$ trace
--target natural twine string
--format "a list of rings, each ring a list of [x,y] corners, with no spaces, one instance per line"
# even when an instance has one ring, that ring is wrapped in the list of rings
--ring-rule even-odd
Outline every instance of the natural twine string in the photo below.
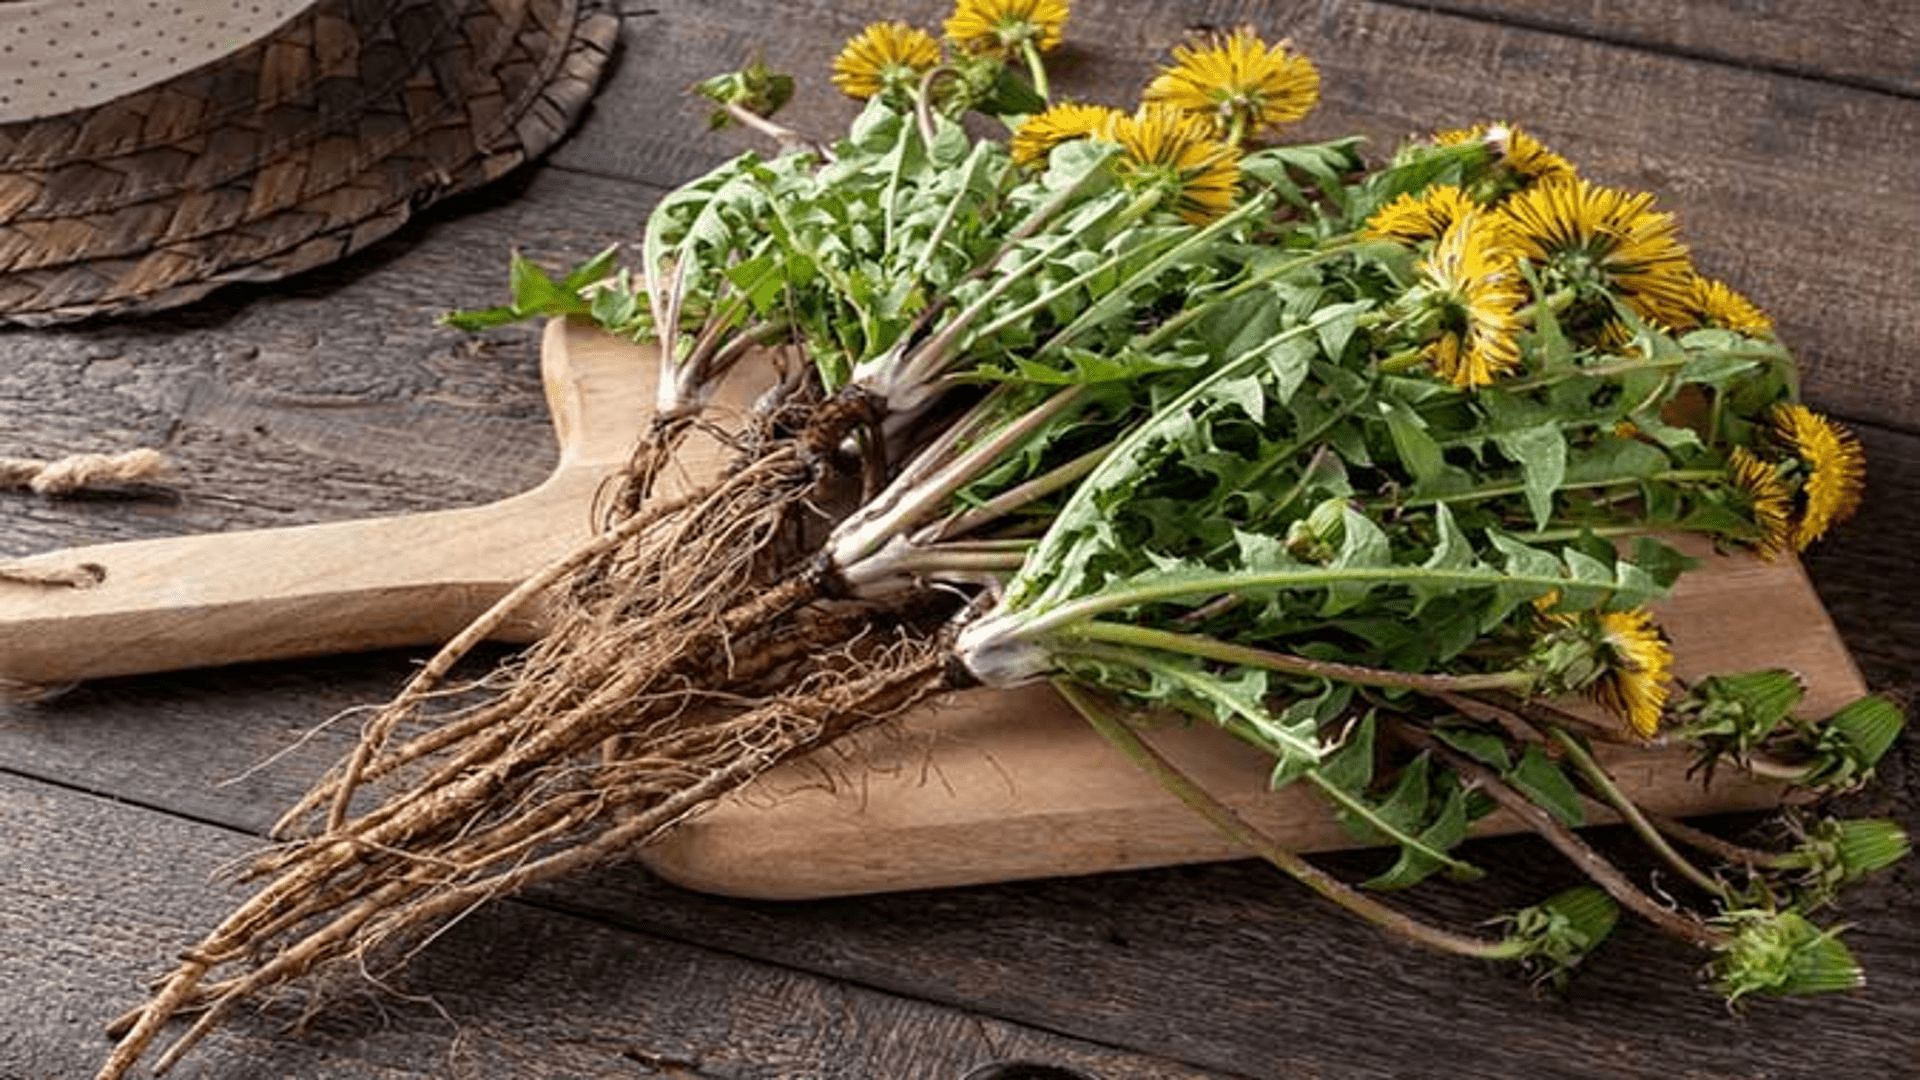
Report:
[[[142,448],[115,454],[77,454],[53,460],[26,458],[0,457],[0,490],[28,491],[43,496],[61,496],[87,491],[107,491],[154,483],[166,475],[170,468],[169,460],[156,449]]]

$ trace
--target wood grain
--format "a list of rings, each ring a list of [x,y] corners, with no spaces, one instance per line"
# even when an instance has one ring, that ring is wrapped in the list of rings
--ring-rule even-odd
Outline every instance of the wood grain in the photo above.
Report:
[[[1848,417],[1908,428],[1920,414],[1920,379],[1905,358],[1909,343],[1920,338],[1920,313],[1910,301],[1920,287],[1920,182],[1909,157],[1920,141],[1920,102],[1863,89],[1630,48],[1562,33],[1507,27],[1415,7],[1348,0],[1313,2],[1080,0],[1056,66],[1061,93],[1114,103],[1131,102],[1166,51],[1189,27],[1252,23],[1270,34],[1291,36],[1323,70],[1323,103],[1298,131],[1303,139],[1365,133],[1381,156],[1407,135],[1491,119],[1508,119],[1543,137],[1600,182],[1651,189],[1680,216],[1702,271],[1726,278],[1775,314],[1784,340],[1801,353],[1811,399]],[[739,0],[725,4],[670,0],[625,28],[626,68],[603,92],[582,134],[558,152],[557,161],[572,167],[672,186],[730,154],[759,144],[740,131],[696,138],[705,110],[679,90],[760,50],[771,65],[797,73],[799,88],[783,120],[815,133],[842,130],[854,107],[823,79],[839,43],[869,20],[897,17],[932,26],[948,6],[940,0]],[[1827,5],[1803,6],[1799,19],[1825,26]],[[1663,14],[1673,7],[1651,1],[1629,6]],[[1838,37],[1823,29],[1821,48],[1835,53]]]
[[[960,1077],[975,1067],[1002,1060],[1044,1059],[1118,1078],[1195,1078],[1195,1071],[907,998],[829,981],[533,905],[506,902],[466,920],[383,993],[356,984],[339,999],[345,1008],[300,1039],[281,1030],[296,1014],[284,1006],[232,1025],[191,1062],[185,1075],[207,1080],[309,1075],[346,1078],[623,1077],[766,1078]],[[11,1008],[0,1038],[0,1076],[25,1080],[90,1075],[107,1048],[99,1027],[141,998],[138,972],[156,971],[232,899],[208,875],[253,845],[242,833],[160,816],[41,783],[0,775],[0,831],[13,838],[0,852],[0,980]]]
[[[823,993],[859,986],[953,1006],[955,1020],[928,1028],[927,1046],[1001,1019],[1254,1077],[1812,1078],[1911,1075],[1920,1020],[1920,872],[1912,861],[1850,898],[1851,944],[1873,974],[1864,993],[1731,1015],[1692,984],[1694,961],[1630,924],[1563,1001],[1496,972],[1413,954],[1329,913],[1261,866],[1242,863],[796,904],[737,901],[682,892],[632,867],[609,869],[538,898],[597,918],[540,938],[555,978],[583,985],[571,1008],[632,1016],[632,1044],[676,1053],[676,1024],[698,1021],[650,997],[712,988],[661,976],[628,998],[608,990],[594,948],[672,971],[702,956],[754,957],[741,982],[715,977],[715,996],[746,995],[733,1031],[711,1029],[713,1046],[741,1045],[719,1075],[766,1075],[795,998],[755,996],[755,982],[811,971]],[[11,553],[94,540],[325,520],[474,503],[526,488],[554,461],[527,336],[480,348],[428,322],[440,307],[494,302],[510,243],[555,263],[631,233],[655,189],[606,177],[547,169],[515,187],[438,210],[364,254],[272,290],[239,290],[165,319],[0,337],[0,453],[170,442],[196,477],[181,505],[0,501],[0,549]],[[0,1078],[71,1076],[96,1017],[133,998],[141,980],[204,923],[201,863],[169,876],[186,817],[258,830],[345,745],[341,724],[246,781],[219,787],[340,707],[380,698],[406,676],[408,657],[386,655],[103,682],[42,708],[0,707],[0,765],[123,799],[121,827],[100,828],[65,801],[34,802],[6,820],[0,860],[34,845],[0,876],[0,959],[34,975],[0,980]],[[1807,212],[1765,226],[1795,248],[1738,268],[1739,280],[1799,324],[1792,340],[1826,361],[1812,383],[1817,404],[1849,380],[1882,395],[1878,416],[1911,427],[1920,417],[1896,382],[1903,352],[1857,353],[1840,339],[1902,342],[1887,326],[1919,316],[1896,236]],[[685,2],[633,20],[627,56],[593,125],[568,151],[615,156],[631,135],[682,140],[681,165],[726,149],[675,118],[682,69],[702,74],[737,61],[754,40],[824,60],[847,25],[882,5],[792,5]],[[1920,438],[1867,427],[1871,488],[1862,516],[1809,556],[1808,569],[1873,685],[1920,695],[1920,580],[1911,543],[1920,526]],[[1818,171],[1737,154],[1715,184],[1691,185],[1693,206],[1720,203],[1738,231],[1750,173],[1802,210],[1848,188],[1868,221],[1904,214],[1917,200],[1880,106],[1864,109],[1860,134],[1823,120],[1814,144],[1799,83],[1756,74],[1690,124],[1738,114],[1824,152]],[[1577,62],[1585,85],[1604,72],[1648,78],[1691,68],[1671,59],[1405,10],[1388,22],[1403,34],[1434,26],[1452,61],[1441,112],[1487,100],[1478,71]],[[1466,848],[1501,871],[1480,886],[1420,891],[1423,911],[1467,922],[1570,882],[1549,851],[1529,839],[1491,839]],[[1083,42],[1125,41],[1187,20],[1315,18],[1321,5],[1079,3],[1073,35]],[[1879,304],[1864,334],[1844,315],[1767,294],[1808,274],[1827,291],[1852,267],[1829,252],[1856,250]],[[267,1074],[295,1080],[452,1074],[390,1054],[353,1065],[276,1043]],[[1891,814],[1920,831],[1920,741],[1909,734],[1855,811]],[[424,959],[478,986],[487,949],[512,950],[526,923],[487,918]],[[1369,43],[1356,54],[1376,73],[1341,94],[1405,117],[1430,107],[1400,85],[1409,61]],[[835,1051],[855,1063],[882,1060],[896,1014],[855,1013],[836,1028]],[[1015,1053],[1114,1075],[1186,1075],[1171,1063],[1124,1070],[1044,1044],[1009,1043]],[[1620,131],[1614,160],[1669,161],[1673,144]],[[1619,89],[1641,106],[1692,111],[1687,94],[1655,83]],[[698,948],[629,952],[611,923]],[[1355,853],[1325,860],[1350,880],[1380,869],[1379,854]],[[640,53],[639,26],[678,34],[674,48]],[[1815,104],[1845,116],[1860,98],[1820,91]],[[1554,130],[1561,139],[1606,139],[1615,121],[1600,115],[1595,131]],[[1806,263],[1787,259],[1806,234],[1828,238]],[[65,866],[52,888],[17,864]],[[1610,852],[1630,852],[1630,838],[1600,829]],[[212,1062],[200,1076],[264,1074]],[[1724,241],[1692,229],[1705,259]],[[931,13],[933,0],[884,7]],[[564,1043],[542,1052],[578,1062]]]
[[[13,569],[41,575],[92,567],[102,580],[86,588],[51,588],[19,584],[0,590],[0,677],[29,685],[56,685],[106,676],[445,642],[507,592],[593,536],[596,505],[611,477],[630,459],[638,432],[650,410],[659,364],[641,349],[618,349],[604,336],[555,320],[542,339],[542,382],[559,444],[559,460],[549,477],[526,492],[483,506],[275,529],[225,532],[59,549],[14,561]],[[714,439],[696,438],[685,446],[661,493],[671,498],[680,476],[717,473],[724,451]],[[503,625],[498,636],[526,641],[539,620],[531,605]]]
[[[1581,37],[1863,87],[1909,97],[1920,97],[1920,17],[1909,4],[1876,0],[1842,0],[1812,4],[1783,0],[1688,0],[1681,18],[1674,5],[1663,0],[1587,0],[1583,4],[1556,0],[1422,0],[1420,8],[1475,16],[1502,24],[1548,29]]]

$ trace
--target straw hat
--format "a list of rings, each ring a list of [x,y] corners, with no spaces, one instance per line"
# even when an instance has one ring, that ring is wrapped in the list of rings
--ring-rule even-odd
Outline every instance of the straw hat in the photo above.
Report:
[[[225,282],[273,280],[341,257],[390,233],[417,209],[490,180],[552,147],[582,111],[614,45],[619,19],[591,0],[0,0],[0,322],[39,324],[96,314],[150,311],[192,301]]]

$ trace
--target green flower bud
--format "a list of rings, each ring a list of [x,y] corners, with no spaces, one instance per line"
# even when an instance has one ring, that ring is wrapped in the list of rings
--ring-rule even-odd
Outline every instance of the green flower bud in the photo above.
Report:
[[[1549,979],[1557,986],[1564,984],[1568,974],[1608,936],[1618,921],[1619,911],[1617,904],[1601,890],[1590,886],[1579,886],[1559,893],[1536,905],[1518,911],[1510,919],[1507,941],[1517,958],[1540,968],[1542,977]]]
[[[693,92],[724,106],[731,104],[762,117],[771,117],[789,101],[795,88],[792,76],[773,71],[757,56],[741,69],[704,80],[694,85]],[[734,121],[732,116],[724,107],[714,111],[709,118],[710,127],[716,130],[726,127]]]
[[[1808,828],[1789,816],[1785,824],[1801,841],[1795,849],[1779,857],[1775,867],[1792,873],[1788,881],[1759,881],[1758,897],[1774,896],[1768,889],[1777,885],[1791,889],[1798,909],[1812,910],[1832,902],[1843,887],[1899,861],[1910,852],[1910,842],[1901,826],[1887,819],[1821,819]]]
[[[1871,776],[1878,762],[1894,744],[1906,722],[1901,707],[1884,697],[1867,696],[1850,703],[1817,728],[1814,735],[1813,762],[1801,785],[1810,789],[1845,790],[1864,784]]]
[[[1711,967],[1715,986],[1731,1003],[1751,994],[1770,996],[1804,995],[1853,989],[1864,985],[1864,972],[1838,938],[1844,928],[1821,929],[1796,911],[1771,911],[1748,909],[1727,912],[1715,922],[1733,936]]]
[[[1778,728],[1805,696],[1805,686],[1798,674],[1784,669],[1769,669],[1730,675],[1715,676],[1701,680],[1674,710],[1685,719],[1679,734],[1693,741],[1709,740],[1730,742],[1739,754],[1759,745]]]
[[[1289,554],[1303,561],[1315,563],[1327,563],[1337,556],[1339,544],[1344,536],[1344,521],[1349,502],[1342,498],[1329,498],[1316,505],[1308,515],[1293,522],[1289,527],[1286,539],[1286,547]]]

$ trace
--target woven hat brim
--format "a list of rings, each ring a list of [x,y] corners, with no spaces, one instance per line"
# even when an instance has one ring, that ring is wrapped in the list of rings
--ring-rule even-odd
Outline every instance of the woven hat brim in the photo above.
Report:
[[[386,236],[427,205],[490,181],[555,146],[583,112],[617,42],[619,17],[592,0],[394,0],[370,14],[368,0],[326,0],[260,42],[216,63],[98,108],[0,128],[0,322],[39,325],[103,314],[149,312],[193,301],[227,282],[272,280],[333,261]]]

